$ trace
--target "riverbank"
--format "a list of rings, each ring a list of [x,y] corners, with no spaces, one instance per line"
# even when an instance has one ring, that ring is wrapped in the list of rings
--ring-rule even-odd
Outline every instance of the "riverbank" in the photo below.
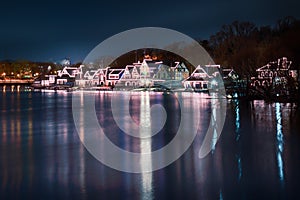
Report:
[[[34,79],[23,79],[25,80],[21,79],[6,79],[4,80],[0,80],[0,85],[31,85],[34,81]]]

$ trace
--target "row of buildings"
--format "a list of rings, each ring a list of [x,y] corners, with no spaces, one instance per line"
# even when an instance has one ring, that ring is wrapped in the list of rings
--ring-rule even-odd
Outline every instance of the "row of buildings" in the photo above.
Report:
[[[106,86],[122,88],[126,88],[147,87],[151,86],[156,83],[161,83],[167,80],[180,81],[188,77],[189,76],[189,72],[186,66],[182,63],[176,62],[174,67],[170,67],[166,65],[161,62],[157,62],[150,59],[144,59],[143,62],[139,62],[128,65],[123,68],[117,68],[119,69],[109,67],[105,68],[101,68],[94,70],[79,70],[78,79],[75,80],[75,85],[81,87],[100,86]]]
[[[199,65],[191,74],[190,72],[184,63],[175,62],[174,66],[169,67],[162,62],[153,61],[152,59],[145,59],[141,62],[133,63],[133,64],[125,66],[125,68],[110,68],[110,67],[94,69],[90,69],[81,64],[79,67],[72,67],[67,65],[61,70],[57,71],[57,74],[53,75],[45,75],[43,79],[38,79],[33,86],[37,88],[40,87],[66,86],[71,87],[73,86],[85,88],[93,88],[98,87],[98,89],[104,88],[105,86],[117,89],[131,89],[143,87],[150,87],[154,85],[162,85],[171,89],[177,88],[186,89],[192,89],[207,90],[210,86],[210,80],[217,77],[220,69],[220,65],[209,65],[202,67]]]
[[[264,99],[273,99],[294,100],[299,98],[299,82],[300,82],[298,69],[293,66],[291,61],[284,57],[274,61],[270,62],[256,70],[257,75],[251,78],[250,84],[250,88],[254,94],[254,96],[259,96]]]
[[[290,78],[297,80],[298,76],[297,70],[292,68],[291,67],[292,62],[283,57],[274,62],[270,62],[266,65],[257,69],[257,75],[252,77],[250,81],[246,83],[246,81],[241,79],[239,75],[232,69],[225,69],[220,67],[220,65],[208,65],[202,66],[198,65],[194,70],[190,71],[189,70],[184,63],[176,62],[170,67],[166,65],[162,62],[158,62],[151,59],[145,59],[141,62],[134,63],[123,68],[112,68],[108,67],[104,68],[91,68],[88,66],[81,65],[78,67],[72,67],[69,65],[65,65],[63,69],[58,71],[56,75],[45,75],[44,78],[36,81],[35,87],[53,87],[62,86],[66,87],[97,88],[99,89],[107,87],[122,90],[128,90],[143,87],[150,87],[154,85],[160,85],[172,89],[177,89],[203,91],[215,88],[224,83],[225,87],[229,89],[236,88],[247,87],[248,85],[253,88],[263,88],[281,85],[285,86]]]
[[[298,73],[297,69],[292,66],[292,61],[289,61],[286,57],[282,57],[284,58],[281,58],[276,61],[269,62],[269,63],[261,67],[256,70],[257,74],[256,76],[252,77],[251,78],[251,86],[256,87],[268,87],[274,85],[281,85],[287,83],[289,78],[293,78],[295,80],[299,79],[298,78]]]

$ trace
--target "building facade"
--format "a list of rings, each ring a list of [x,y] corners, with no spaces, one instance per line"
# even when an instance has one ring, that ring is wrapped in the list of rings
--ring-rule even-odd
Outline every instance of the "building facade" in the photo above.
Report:
[[[291,67],[292,61],[288,61],[287,57],[282,57],[284,58],[281,58],[276,61],[270,62],[262,67],[261,67],[256,70],[257,74],[255,77],[251,77],[251,86],[256,87],[267,87],[279,85],[285,85],[288,83],[288,79],[291,78],[297,80],[298,76],[297,71]]]

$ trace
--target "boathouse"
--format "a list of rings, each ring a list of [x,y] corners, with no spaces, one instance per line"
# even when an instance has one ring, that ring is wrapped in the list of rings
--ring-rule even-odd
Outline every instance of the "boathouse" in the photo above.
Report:
[[[287,57],[283,57],[275,61],[270,62],[262,67],[261,67],[256,70],[257,74],[255,77],[251,77],[251,86],[256,87],[266,87],[278,85],[283,85],[287,84],[288,80],[289,77],[294,79],[297,80],[297,70],[291,67],[292,61],[288,61]]]

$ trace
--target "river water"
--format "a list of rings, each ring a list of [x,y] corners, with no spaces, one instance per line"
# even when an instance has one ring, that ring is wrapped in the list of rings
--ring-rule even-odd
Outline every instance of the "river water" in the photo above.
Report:
[[[300,114],[293,104],[269,103],[262,101],[249,102],[234,100],[226,100],[226,120],[219,139],[212,148],[208,155],[203,158],[199,158],[199,147],[203,142],[212,114],[212,99],[208,98],[202,94],[187,94],[183,93],[167,94],[142,92],[133,94],[130,100],[130,118],[123,117],[125,125],[127,118],[141,124],[145,113],[149,113],[145,108],[153,104],[159,104],[165,108],[167,119],[163,128],[158,134],[153,136],[150,144],[141,142],[139,138],[126,135],[118,127],[112,114],[111,102],[112,92],[99,92],[95,94],[95,108],[98,121],[108,138],[116,145],[126,150],[139,153],[145,150],[155,151],[162,148],[173,140],[179,127],[181,112],[176,99],[180,97],[191,110],[190,115],[191,123],[197,117],[197,113],[193,110],[193,106],[196,101],[200,111],[200,120],[198,132],[193,142],[180,158],[167,166],[152,172],[136,173],[129,173],[116,170],[101,163],[85,148],[80,139],[80,130],[76,129],[72,112],[72,99],[75,94],[63,92],[38,92],[26,91],[24,87],[14,88],[0,86],[0,199],[295,199],[300,198],[299,190],[300,170]],[[139,167],[149,169],[149,164],[154,165],[157,160],[144,160]],[[122,158],[123,165],[128,165],[126,158]]]

